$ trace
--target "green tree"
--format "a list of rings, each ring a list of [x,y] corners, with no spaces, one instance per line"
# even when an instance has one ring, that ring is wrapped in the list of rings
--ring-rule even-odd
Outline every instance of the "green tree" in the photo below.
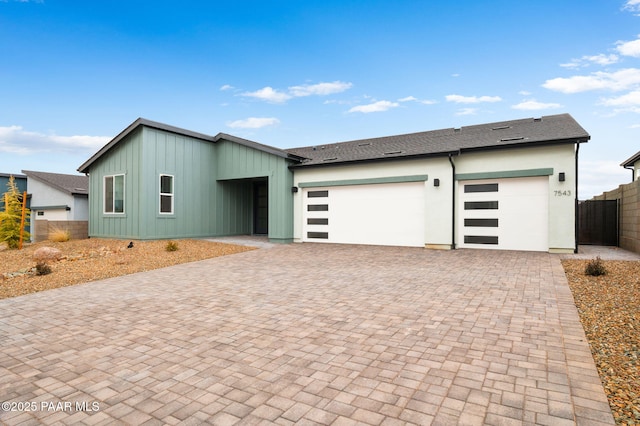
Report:
[[[8,191],[1,196],[4,203],[4,211],[0,212],[0,242],[6,242],[9,248],[19,248],[21,231],[22,215],[22,200],[23,196],[18,189],[13,176],[11,176],[7,185]],[[25,215],[25,219],[24,226],[27,226],[30,214],[27,208]],[[28,232],[24,231],[22,233],[23,240],[27,240],[31,237]]]

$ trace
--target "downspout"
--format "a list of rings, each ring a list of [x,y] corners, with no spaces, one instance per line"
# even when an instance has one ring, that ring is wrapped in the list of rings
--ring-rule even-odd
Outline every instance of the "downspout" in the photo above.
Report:
[[[455,180],[456,173],[455,172],[455,164],[453,161],[451,152],[448,156],[452,169],[452,218],[451,241],[451,249],[454,250],[457,248],[455,243],[456,239],[456,212],[455,185],[456,181]]]
[[[580,143],[579,140],[576,144],[575,161],[575,197],[574,208],[575,222],[574,226],[575,230],[574,243],[575,247],[574,249],[574,253],[578,253],[579,235],[579,215],[578,184],[578,159]]]
[[[633,166],[629,167],[627,166],[623,166],[623,168],[624,168],[631,171],[632,173],[632,178],[631,182],[634,182],[636,180],[636,176],[635,169]]]

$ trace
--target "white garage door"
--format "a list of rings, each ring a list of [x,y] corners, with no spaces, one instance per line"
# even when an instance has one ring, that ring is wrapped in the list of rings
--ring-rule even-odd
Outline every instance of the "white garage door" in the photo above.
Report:
[[[540,177],[469,181],[459,181],[459,198],[457,246],[461,248],[488,248],[509,250],[548,251],[548,177]]]
[[[307,188],[303,190],[304,203],[303,224],[303,241],[316,242],[405,246],[424,247],[425,213],[425,182],[339,186],[319,188]]]

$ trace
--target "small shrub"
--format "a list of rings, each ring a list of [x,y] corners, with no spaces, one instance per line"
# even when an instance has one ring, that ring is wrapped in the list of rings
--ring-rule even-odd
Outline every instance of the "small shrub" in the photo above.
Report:
[[[52,272],[51,268],[47,263],[43,262],[40,262],[36,264],[36,275],[46,275]]]
[[[173,241],[169,241],[166,246],[166,251],[170,252],[177,251],[179,248],[177,243]]]
[[[49,240],[55,242],[66,242],[70,240],[70,232],[67,230],[62,229],[58,228],[54,228],[49,234]]]
[[[596,258],[588,262],[585,269],[585,274],[591,276],[600,276],[606,274],[606,269],[603,262],[598,255]]]

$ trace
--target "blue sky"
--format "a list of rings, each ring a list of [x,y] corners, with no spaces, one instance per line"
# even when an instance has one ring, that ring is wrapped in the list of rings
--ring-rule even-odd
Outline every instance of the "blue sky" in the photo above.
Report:
[[[640,0],[541,0],[534,2],[498,0],[443,2],[394,0],[252,1],[124,1],[0,0],[0,173],[20,173],[21,169],[73,174],[85,160],[139,116],[210,135],[223,132],[282,148],[294,147],[563,113],[570,113],[593,137],[580,151],[580,199],[587,198],[631,180],[631,173],[618,165],[640,150]]]

